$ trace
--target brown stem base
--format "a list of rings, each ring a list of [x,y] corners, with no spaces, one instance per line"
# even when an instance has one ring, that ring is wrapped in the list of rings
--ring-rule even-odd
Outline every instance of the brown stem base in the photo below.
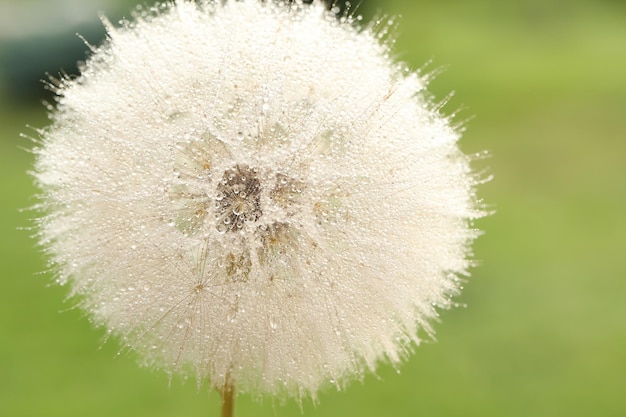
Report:
[[[222,399],[222,412],[221,417],[233,417],[234,403],[234,387],[227,382],[224,387],[220,391]]]

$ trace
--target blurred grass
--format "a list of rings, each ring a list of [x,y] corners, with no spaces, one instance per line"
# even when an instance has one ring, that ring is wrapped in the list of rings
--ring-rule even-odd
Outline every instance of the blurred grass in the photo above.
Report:
[[[319,406],[304,405],[304,416],[626,416],[626,302],[626,216],[626,4],[618,1],[429,1],[389,0],[363,10],[376,9],[387,15],[401,14],[395,52],[416,69],[432,58],[432,68],[447,65],[430,88],[441,99],[453,88],[457,91],[447,108],[451,111],[464,106],[459,119],[476,116],[467,123],[462,146],[469,153],[488,150],[493,157],[476,163],[477,168],[487,167],[496,179],[480,188],[480,195],[497,214],[478,222],[487,234],[476,242],[476,258],[481,261],[458,301],[469,306],[446,312],[437,328],[438,342],[421,345],[398,373],[386,365],[362,384],[352,384],[345,393],[324,392]],[[63,302],[65,289],[51,286],[43,261],[23,227],[29,225],[29,214],[17,210],[33,204],[31,179],[25,174],[33,158],[18,148],[31,146],[18,132],[29,133],[26,124],[45,126],[45,113],[41,105],[20,106],[0,101],[0,273],[0,416],[197,416],[218,414],[218,395],[175,380],[169,389],[166,376],[137,366],[133,357],[116,357],[117,342],[102,343],[102,331],[92,329],[86,319]],[[300,416],[299,408],[290,401],[285,407],[267,398],[261,405],[244,396],[238,398],[238,416]]]

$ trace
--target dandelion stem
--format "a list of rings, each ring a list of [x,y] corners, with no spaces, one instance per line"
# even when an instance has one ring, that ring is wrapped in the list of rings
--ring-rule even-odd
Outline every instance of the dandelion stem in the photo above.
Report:
[[[227,381],[224,386],[220,391],[222,399],[222,412],[221,417],[233,417],[234,401],[234,387]]]

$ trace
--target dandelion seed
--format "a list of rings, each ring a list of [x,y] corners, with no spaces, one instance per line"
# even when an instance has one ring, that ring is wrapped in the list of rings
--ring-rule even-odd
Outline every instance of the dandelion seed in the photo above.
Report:
[[[140,354],[147,365],[189,374],[232,396],[232,385],[245,392],[314,397],[322,385],[342,386],[386,360],[397,364],[420,339],[420,328],[430,335],[437,308],[448,308],[460,285],[457,276],[468,273],[468,245],[475,235],[468,222],[481,215],[474,202],[475,179],[469,168],[469,159],[457,148],[458,133],[422,96],[425,80],[389,59],[389,46],[380,42],[377,30],[356,27],[354,19],[338,20],[317,1],[310,5],[245,0],[201,3],[183,1],[162,5],[117,29],[107,24],[108,40],[92,54],[78,78],[59,80],[57,109],[37,151],[35,178],[42,191],[39,239],[56,266],[59,284],[67,284],[93,320]]]

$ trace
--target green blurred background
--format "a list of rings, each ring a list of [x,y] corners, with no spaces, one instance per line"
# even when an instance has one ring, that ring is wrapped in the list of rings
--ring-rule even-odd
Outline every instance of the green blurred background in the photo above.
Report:
[[[436,97],[443,99],[452,89],[457,93],[445,108],[450,112],[463,107],[458,120],[469,119],[461,147],[470,154],[487,149],[492,157],[474,164],[496,178],[480,188],[480,195],[495,213],[478,224],[487,233],[476,242],[475,255],[480,262],[458,301],[468,306],[442,313],[435,343],[424,343],[399,371],[383,365],[377,375],[350,385],[346,392],[325,391],[318,406],[304,403],[304,416],[626,416],[626,2],[619,0],[438,0],[363,0],[360,11],[367,17],[401,15],[394,52],[415,69],[432,59],[431,69],[446,67],[430,86]],[[47,96],[38,80],[84,57],[84,46],[74,33],[79,31],[95,44],[101,35],[96,11],[119,17],[132,7],[131,2],[96,0],[0,0],[0,355],[0,416],[125,416],[142,417],[219,415],[219,397],[192,382],[174,380],[169,387],[166,375],[137,366],[133,355],[116,357],[119,346],[116,341],[103,342],[103,330],[94,330],[82,314],[64,301],[67,290],[53,285],[44,260],[29,237],[30,213],[18,210],[34,204],[32,180],[25,174],[32,162],[31,143],[19,134],[36,135],[27,125],[41,127],[47,124],[42,98]],[[266,398],[261,404],[244,395],[237,399],[237,416],[299,416],[301,410],[292,400],[284,404]]]

